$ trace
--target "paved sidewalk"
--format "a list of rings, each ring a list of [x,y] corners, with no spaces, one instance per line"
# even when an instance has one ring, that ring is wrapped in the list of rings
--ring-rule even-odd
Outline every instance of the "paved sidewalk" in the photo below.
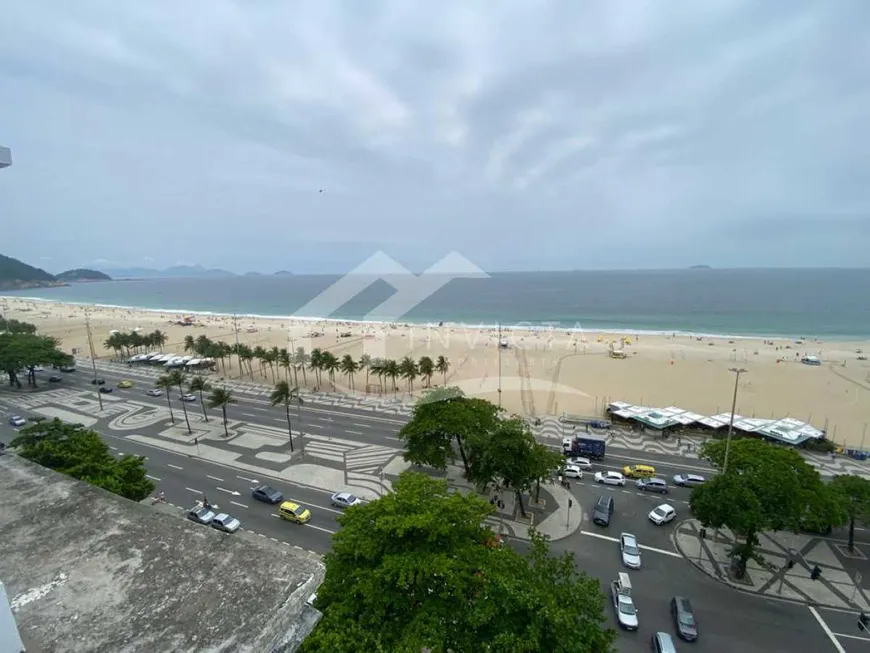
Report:
[[[870,609],[866,593],[859,585],[862,578],[846,568],[849,563],[835,542],[818,536],[785,532],[764,534],[760,536],[759,551],[768,565],[764,566],[753,560],[748,561],[746,577],[739,581],[729,576],[727,553],[736,541],[729,529],[721,529],[716,540],[714,529],[707,529],[705,540],[700,538],[700,523],[694,519],[688,519],[677,525],[674,534],[674,542],[679,552],[699,570],[721,582],[743,591],[779,598],[785,598],[809,604],[860,611]],[[817,565],[823,573],[817,581],[810,578],[812,568]],[[790,557],[796,562],[790,571],[786,564]]]

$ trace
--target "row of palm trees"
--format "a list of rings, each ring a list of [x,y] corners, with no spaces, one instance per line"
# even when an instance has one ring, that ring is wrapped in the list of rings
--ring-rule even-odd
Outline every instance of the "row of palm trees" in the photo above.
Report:
[[[156,330],[150,333],[144,334],[138,331],[128,332],[116,332],[111,334],[103,343],[106,349],[112,349],[117,356],[121,351],[125,351],[127,356],[140,353],[146,353],[156,349],[160,349],[168,342],[168,336],[159,330]]]
[[[219,387],[212,387],[204,376],[196,375],[189,379],[185,373],[179,370],[175,370],[168,374],[160,377],[156,381],[156,386],[165,392],[171,420],[174,425],[175,421],[170,395],[174,389],[178,389],[180,395],[185,394],[185,386],[190,394],[198,394],[204,420],[208,422],[207,406],[212,409],[221,408],[225,434],[228,438],[227,406],[237,403],[230,389]],[[291,453],[294,450],[293,437],[290,412],[291,403],[298,407],[304,404],[297,387],[291,387],[287,381],[282,380],[277,382],[273,391],[270,396],[270,402],[272,406],[283,405],[285,409]],[[190,435],[192,431],[186,407],[186,401],[181,401],[187,430]],[[208,399],[204,396],[206,392],[210,392]]]

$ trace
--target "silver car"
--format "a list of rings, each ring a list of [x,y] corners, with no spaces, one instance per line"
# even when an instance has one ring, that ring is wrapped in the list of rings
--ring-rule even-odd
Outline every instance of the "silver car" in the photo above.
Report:
[[[673,477],[673,481],[676,486],[685,487],[695,487],[705,483],[705,478],[702,476],[694,474],[678,474]]]
[[[628,533],[622,533],[620,536],[620,547],[623,564],[630,569],[641,569],[641,554],[635,535]]]
[[[639,623],[636,609],[631,597],[625,594],[613,591],[613,602],[616,615],[619,626],[627,630],[633,631],[638,629]]]
[[[216,529],[228,533],[233,533],[240,529],[240,524],[239,520],[225,513],[220,513],[211,521],[211,526]]]

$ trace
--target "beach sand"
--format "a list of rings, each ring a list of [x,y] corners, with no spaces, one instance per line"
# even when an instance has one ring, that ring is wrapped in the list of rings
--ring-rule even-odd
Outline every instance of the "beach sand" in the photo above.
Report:
[[[870,361],[859,361],[857,351],[870,352],[870,342],[772,340],[638,334],[624,348],[624,360],[609,356],[609,342],[618,342],[622,335],[594,332],[504,330],[508,346],[499,353],[497,330],[459,325],[431,326],[342,322],[330,320],[304,321],[239,316],[235,334],[232,316],[194,315],[198,326],[186,327],[173,324],[185,314],[75,305],[6,297],[0,299],[0,314],[36,324],[40,332],[60,339],[65,352],[77,348],[79,356],[89,356],[85,317],[88,312],[97,358],[112,358],[114,354],[102,346],[110,331],[161,330],[169,336],[164,351],[182,354],[185,335],[203,335],[232,344],[236,341],[252,346],[330,350],[338,359],[348,353],[358,360],[364,353],[374,358],[447,357],[451,365],[445,379],[436,373],[431,385],[456,385],[469,394],[498,402],[499,370],[501,366],[502,404],[507,410],[525,415],[561,414],[602,415],[608,402],[619,401],[657,407],[675,406],[705,415],[729,412],[734,386],[732,367],[746,368],[738,389],[737,413],[745,417],[774,418],[791,417],[828,430],[828,437],[851,448],[861,445],[870,421]],[[800,358],[804,353],[821,357],[822,366],[801,365]],[[271,372],[261,374],[254,360],[254,381],[273,383]],[[365,391],[366,373],[358,372],[353,382],[357,392]],[[298,381],[310,389],[316,384],[311,371]],[[348,378],[335,375],[340,390],[350,391]],[[239,377],[234,356],[225,376]],[[407,383],[399,380],[399,396],[408,396]],[[370,377],[369,390],[375,393],[379,380]],[[415,380],[414,395],[420,395],[423,382]]]

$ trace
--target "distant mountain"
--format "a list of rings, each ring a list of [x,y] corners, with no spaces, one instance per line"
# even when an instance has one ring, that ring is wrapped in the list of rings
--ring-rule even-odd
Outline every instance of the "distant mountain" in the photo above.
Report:
[[[689,268],[690,269],[712,269],[711,266],[707,265],[694,265]]]
[[[276,272],[271,276],[292,276],[295,274],[292,272],[284,270],[281,270]]]
[[[197,265],[195,266],[176,266],[161,270],[149,268],[133,268],[107,269],[101,270],[116,279],[153,279],[176,278],[224,278],[238,276],[231,272],[220,269],[208,269]]]
[[[21,289],[62,285],[54,276],[42,269],[31,266],[11,257],[0,255],[0,290]]]
[[[248,271],[250,272],[246,272],[243,276],[248,277],[260,277],[264,276],[262,273],[254,271]]]
[[[109,281],[113,280],[110,276],[102,272],[88,269],[74,269],[57,274],[55,278],[59,281],[68,282],[82,282],[105,281]]]

